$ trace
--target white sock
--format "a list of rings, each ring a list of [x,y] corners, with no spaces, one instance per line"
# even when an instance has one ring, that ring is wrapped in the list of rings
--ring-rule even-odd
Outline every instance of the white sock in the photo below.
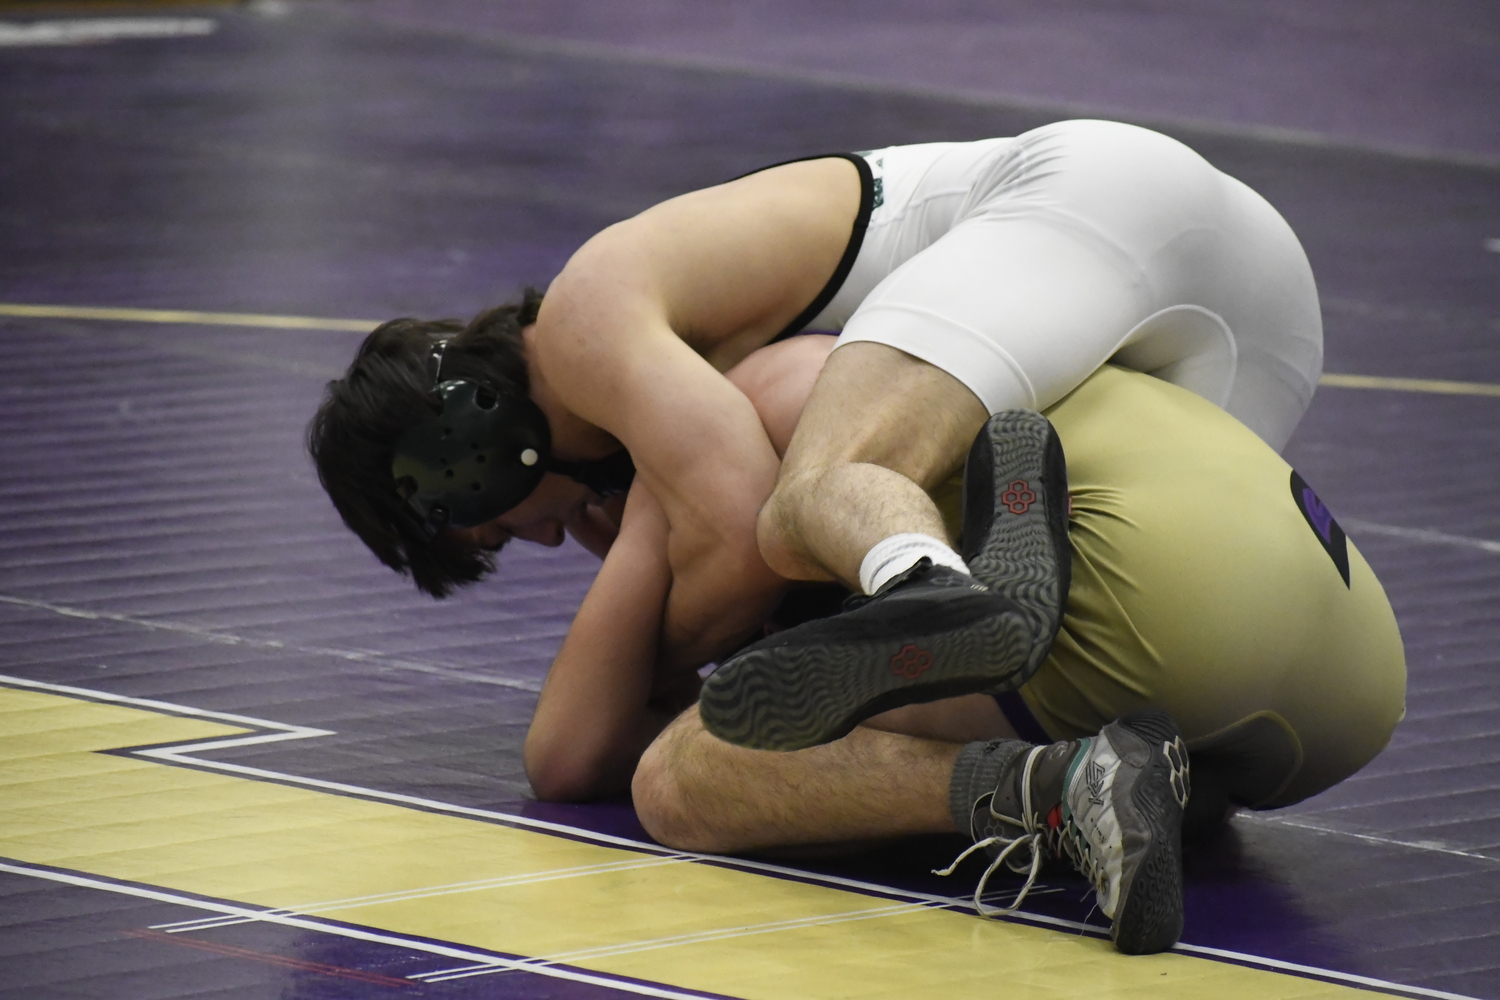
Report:
[[[963,560],[947,543],[928,535],[915,533],[903,533],[887,537],[869,550],[862,561],[860,569],[860,584],[865,594],[873,594],[891,579],[911,568],[923,557],[930,559],[934,565],[946,566],[966,574],[970,572]]]

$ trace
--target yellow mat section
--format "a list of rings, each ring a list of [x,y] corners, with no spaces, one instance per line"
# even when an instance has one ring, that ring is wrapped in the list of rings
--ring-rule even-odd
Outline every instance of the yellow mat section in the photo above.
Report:
[[[1139,958],[1119,957],[1106,941],[1038,927],[1000,922],[685,860],[579,842],[532,831],[96,751],[220,737],[246,731],[230,725],[31,691],[0,688],[0,856],[233,901],[309,913],[389,931],[526,956],[555,958],[575,967],[754,1000],[1024,996],[1030,1000],[1054,998],[1330,998],[1372,994],[1362,990],[1176,954]]]
[[[167,324],[242,326],[277,329],[329,330],[368,333],[382,321],[372,320],[177,310],[71,306],[13,303],[0,303],[0,315],[30,318],[58,318]]]

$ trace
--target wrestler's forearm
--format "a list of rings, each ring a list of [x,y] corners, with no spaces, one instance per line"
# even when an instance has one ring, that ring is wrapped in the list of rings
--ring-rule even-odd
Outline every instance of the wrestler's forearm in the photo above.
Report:
[[[543,800],[575,800],[599,797],[625,790],[640,754],[671,717],[670,707],[653,705],[653,686],[662,613],[671,576],[665,560],[665,527],[649,516],[635,516],[632,510],[578,613],[548,675],[524,747],[524,763],[534,791]]]
[[[619,655],[597,648],[581,650],[577,644],[557,658],[527,735],[523,755],[527,776],[537,797],[544,801],[580,801],[608,796],[625,791],[640,755],[671,718],[671,712],[649,703],[650,675]]]
[[[531,750],[525,754],[528,779],[538,800],[552,802],[581,802],[621,795],[627,792],[640,757],[677,714],[663,706],[646,704],[626,718],[606,720],[610,727],[607,739],[587,739],[587,719],[579,719],[579,728],[537,729],[535,723],[528,734],[527,748],[539,746],[532,734],[542,732],[567,741],[567,746],[554,746],[545,751]]]
[[[625,500],[623,494],[608,497],[597,503],[586,504],[565,526],[568,534],[584,548],[601,559],[605,557],[618,534]]]

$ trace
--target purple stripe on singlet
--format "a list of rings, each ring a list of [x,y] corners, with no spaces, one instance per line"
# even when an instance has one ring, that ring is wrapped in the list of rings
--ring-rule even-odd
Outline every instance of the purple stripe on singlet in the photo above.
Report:
[[[1034,744],[1047,744],[1053,741],[1033,715],[1017,691],[1009,691],[993,696],[998,706],[1019,737]]]

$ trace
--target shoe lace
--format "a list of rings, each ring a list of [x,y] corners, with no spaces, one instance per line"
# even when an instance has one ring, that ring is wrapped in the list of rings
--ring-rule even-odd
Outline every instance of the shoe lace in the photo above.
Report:
[[[1070,816],[1059,831],[1062,850],[1074,866],[1094,887],[1101,895],[1107,892],[1107,873],[1104,866],[1096,856],[1080,828]]]
[[[993,808],[993,792],[988,793],[990,815],[1004,824],[1023,830],[1018,837],[996,835],[980,839],[964,851],[946,868],[932,871],[935,875],[950,876],[966,858],[978,851],[994,846],[1002,847],[980,879],[972,898],[978,914],[988,917],[1007,915],[1018,910],[1037,879],[1044,857],[1059,855],[1068,845],[1061,827],[1053,827],[1046,817],[1039,816],[1031,805],[1031,778],[1035,763],[1046,747],[1038,746],[1029,751],[1022,773],[1022,816],[1018,819],[995,812]],[[989,879],[1003,864],[1018,874],[1025,872],[1028,878],[1009,906],[989,907],[982,900]],[[1019,861],[1017,851],[1023,848],[1030,849],[1030,862]],[[976,809],[984,799],[975,802]]]
[[[1058,831],[1061,850],[1079,872],[1085,876],[1103,898],[1108,892],[1108,874],[1104,864],[1097,856],[1078,823],[1070,815]],[[1187,749],[1181,738],[1177,738],[1170,742],[1163,742],[1162,749],[1170,767],[1170,785],[1179,808],[1186,809],[1189,792],[1189,778]]]

